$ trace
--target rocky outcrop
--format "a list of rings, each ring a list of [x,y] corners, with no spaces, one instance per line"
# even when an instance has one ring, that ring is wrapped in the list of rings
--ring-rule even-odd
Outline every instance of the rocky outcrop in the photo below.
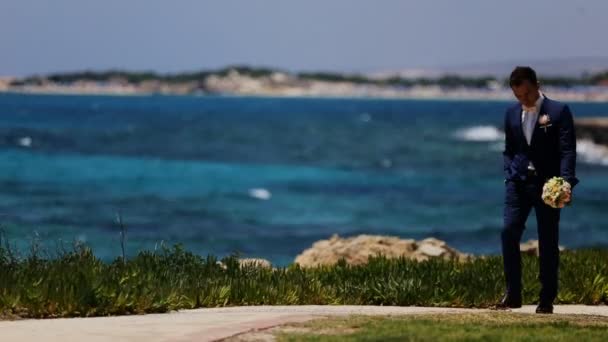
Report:
[[[455,259],[463,261],[474,256],[459,251],[449,246],[443,241],[432,237],[417,241],[413,239],[402,239],[394,236],[362,235],[346,238],[342,238],[335,234],[328,239],[317,241],[310,247],[297,256],[294,262],[303,267],[312,267],[318,265],[332,265],[343,257],[348,264],[355,265],[363,264],[368,261],[368,257],[381,254],[389,258],[397,258],[402,256],[420,261],[435,257],[447,259]],[[529,240],[520,244],[520,251],[524,254],[539,256],[538,240]],[[564,250],[564,246],[560,246],[560,251]]]
[[[335,234],[331,238],[315,242],[312,247],[306,250],[296,257],[294,262],[304,267],[309,267],[317,265],[330,265],[336,263],[340,258],[344,258],[348,264],[356,265],[366,263],[369,256],[373,256],[381,254],[389,258],[396,258],[402,256],[420,261],[435,257],[464,260],[468,255],[448,246],[445,242],[434,238],[428,238],[423,240],[417,241],[413,239],[403,239],[391,236],[367,235],[363,235],[347,238],[342,238]]]
[[[243,267],[256,266],[262,268],[272,268],[272,264],[268,260],[260,258],[240,258],[242,259],[238,259],[239,263],[239,265],[242,269]],[[224,269],[228,268],[227,267],[222,261],[217,261],[217,264]]]
[[[531,239],[521,244],[520,245],[520,251],[524,254],[532,255],[534,256],[538,256],[539,254],[539,244],[538,240],[535,240]],[[561,251],[565,250],[564,246],[559,246],[559,250]]]
[[[260,258],[242,258],[244,259],[239,259],[239,261],[240,267],[253,266],[257,266],[263,268],[271,268],[272,266],[270,262],[268,260]]]
[[[575,126],[576,124],[576,134],[578,139],[585,139],[590,140],[597,144],[608,146],[608,118],[603,118],[599,117],[597,118],[584,118],[576,119]]]
[[[7,78],[0,78],[0,91],[4,91],[8,89],[11,81],[11,79]]]

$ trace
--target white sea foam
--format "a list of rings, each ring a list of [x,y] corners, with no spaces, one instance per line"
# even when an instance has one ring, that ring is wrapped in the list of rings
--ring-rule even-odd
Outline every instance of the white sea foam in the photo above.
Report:
[[[26,147],[31,147],[32,142],[32,138],[28,136],[23,137],[19,138],[18,143],[19,146]]]
[[[267,200],[271,198],[271,194],[267,189],[261,188],[251,188],[253,189],[249,189],[249,196],[259,199],[263,200]]]
[[[454,134],[457,138],[465,141],[484,142],[493,142],[489,148],[493,151],[502,151],[504,148],[504,132],[493,126],[474,126],[459,130]],[[590,140],[586,139],[577,140],[577,152],[580,161],[585,163],[608,166],[608,146],[597,144]]]
[[[577,140],[577,153],[581,161],[591,164],[597,164],[605,166],[608,166],[608,146],[601,145],[597,144],[590,140],[586,139]]]
[[[504,133],[499,129],[493,126],[487,125],[482,126],[475,126],[462,129],[456,132],[455,136],[459,139],[467,141],[484,142],[491,142],[504,140]]]

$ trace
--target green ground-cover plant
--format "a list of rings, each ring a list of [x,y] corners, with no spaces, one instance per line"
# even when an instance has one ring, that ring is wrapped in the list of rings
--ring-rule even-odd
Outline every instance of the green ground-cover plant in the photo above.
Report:
[[[237,254],[219,260],[213,256],[203,257],[185,250],[179,245],[141,252],[129,260],[118,257],[112,262],[105,262],[96,257],[91,249],[81,244],[76,244],[67,251],[64,247],[52,256],[44,255],[34,248],[25,256],[18,256],[5,240],[0,246],[0,315],[27,317],[59,317],[113,315],[158,312],[190,308],[247,305],[336,304],[371,305],[401,305],[471,307],[488,307],[498,299],[503,289],[502,259],[498,256],[476,257],[466,261],[435,259],[419,262],[405,258],[389,259],[382,256],[370,257],[367,264],[355,266],[349,265],[342,260],[335,265],[312,268],[303,268],[296,264],[274,269],[254,265],[240,266]],[[583,249],[563,252],[561,258],[559,303],[608,304],[608,249]],[[536,300],[538,291],[538,259],[532,256],[523,256],[524,302],[531,305]]]

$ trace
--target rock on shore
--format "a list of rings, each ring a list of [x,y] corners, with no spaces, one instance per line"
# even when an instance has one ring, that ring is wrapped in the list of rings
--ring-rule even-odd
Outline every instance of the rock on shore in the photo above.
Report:
[[[538,256],[539,254],[539,244],[538,240],[534,240],[530,239],[530,240],[520,244],[520,251],[525,254]],[[566,249],[562,246],[558,246],[560,251],[564,251]]]
[[[347,238],[342,238],[335,234],[331,238],[315,242],[312,247],[304,251],[296,257],[295,262],[304,267],[319,265],[330,265],[336,263],[342,256],[348,264],[356,265],[366,263],[369,256],[373,256],[377,254],[382,254],[389,258],[396,258],[402,255],[406,257],[421,261],[433,257],[465,259],[468,255],[448,246],[445,242],[434,238],[429,238],[419,241],[412,239],[401,239],[393,236],[363,235]]]
[[[239,263],[240,267],[244,267],[255,266],[263,268],[271,268],[272,266],[271,262],[265,259],[259,258],[241,258],[243,259],[239,259]]]
[[[260,258],[240,258],[239,260],[238,258],[239,265],[241,268],[250,267],[271,268],[272,268],[272,266],[271,262],[266,259]],[[216,262],[221,268],[226,269],[227,267],[222,261],[218,261]]]
[[[317,241],[309,248],[296,257],[294,262],[303,267],[313,267],[317,265],[331,265],[336,263],[340,258],[344,258],[348,264],[357,265],[366,263],[369,256],[374,256],[381,253],[388,258],[397,258],[401,256],[421,261],[434,257],[438,257],[446,259],[455,259],[463,261],[472,256],[449,246],[443,241],[432,237],[417,241],[413,239],[402,239],[394,236],[362,235],[346,238],[342,238],[335,234],[328,239]],[[519,245],[521,252],[530,255],[538,255],[538,240],[530,240]],[[565,250],[561,245],[559,250]]]
[[[455,259],[461,261],[476,257],[482,257],[461,252],[452,247],[448,246],[446,242],[432,237],[417,241],[413,239],[403,239],[393,236],[369,235],[365,234],[347,238],[342,238],[335,234],[328,239],[318,241],[296,257],[294,262],[303,267],[313,267],[319,265],[333,265],[341,258],[345,259],[348,264],[353,265],[365,264],[370,256],[381,254],[389,258],[397,258],[401,256],[421,261],[436,257],[447,259]],[[255,266],[265,268],[274,268],[269,260],[258,258],[240,258],[239,263],[240,267]],[[520,250],[522,254],[539,256],[538,240],[529,240],[520,244]],[[216,261],[223,269],[227,268],[221,261]],[[560,251],[566,250],[563,246],[559,246]]]
[[[592,141],[597,144],[608,146],[608,118],[604,117],[590,117],[588,118],[577,118],[575,124],[576,122],[576,130],[577,138],[582,139],[587,139]]]

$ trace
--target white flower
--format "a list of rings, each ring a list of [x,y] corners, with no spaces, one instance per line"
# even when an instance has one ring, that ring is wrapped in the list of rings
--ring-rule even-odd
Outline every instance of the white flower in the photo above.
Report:
[[[539,124],[545,126],[549,124],[550,122],[550,117],[546,114],[544,114],[539,117]]]

